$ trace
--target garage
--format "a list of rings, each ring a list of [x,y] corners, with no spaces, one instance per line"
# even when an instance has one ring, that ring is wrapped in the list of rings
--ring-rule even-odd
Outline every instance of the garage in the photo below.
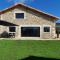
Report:
[[[21,27],[21,37],[40,37],[40,27]]]

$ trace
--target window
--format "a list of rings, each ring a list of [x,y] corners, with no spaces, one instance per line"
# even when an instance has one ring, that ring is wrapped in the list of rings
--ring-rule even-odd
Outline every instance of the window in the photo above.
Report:
[[[16,28],[11,26],[9,28],[9,32],[16,32]]]
[[[24,37],[40,37],[40,27],[21,27],[21,36]]]
[[[21,19],[19,18],[24,19],[24,13],[15,13],[15,17],[18,19]]]
[[[44,32],[50,32],[50,27],[44,27]]]

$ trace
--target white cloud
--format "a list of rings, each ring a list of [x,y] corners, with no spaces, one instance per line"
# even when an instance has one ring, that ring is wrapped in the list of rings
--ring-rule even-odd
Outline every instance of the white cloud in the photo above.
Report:
[[[24,3],[26,0],[18,0],[16,1]]]
[[[18,2],[24,3],[26,0],[14,0],[15,3]]]
[[[5,1],[9,2],[13,1],[14,3],[21,2],[21,3],[30,2],[34,0],[7,0]]]
[[[32,0],[13,0],[16,2],[21,2],[22,3],[34,1]]]
[[[14,1],[12,2],[25,2],[27,0],[4,0],[8,2]]]

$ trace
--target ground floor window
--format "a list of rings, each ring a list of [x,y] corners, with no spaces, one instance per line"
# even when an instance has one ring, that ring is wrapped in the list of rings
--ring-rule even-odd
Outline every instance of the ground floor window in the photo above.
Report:
[[[15,37],[16,30],[16,26],[9,26],[9,36],[11,37]]]
[[[9,27],[9,32],[16,32],[16,27],[12,26]]]
[[[50,32],[50,27],[44,27],[44,32]]]
[[[21,27],[21,36],[24,37],[40,37],[40,27]]]

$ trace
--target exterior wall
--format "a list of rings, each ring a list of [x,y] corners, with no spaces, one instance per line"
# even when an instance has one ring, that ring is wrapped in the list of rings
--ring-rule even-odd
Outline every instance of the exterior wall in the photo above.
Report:
[[[1,16],[0,14],[0,18],[1,20]]]
[[[34,13],[34,12],[21,7],[17,7],[17,8],[7,12],[1,15],[1,19],[5,21],[13,23],[19,25],[17,28],[16,37],[18,34],[18,37],[20,37],[19,34],[18,30],[19,32],[19,26],[22,25],[40,25],[42,28],[43,30],[43,26],[46,25],[50,25],[51,27],[51,32],[49,33],[44,33],[42,30],[41,34],[42,32],[42,38],[48,38],[46,37],[50,38],[54,38],[55,30],[55,24],[53,19],[49,17],[47,17],[43,15],[37,14],[39,13]],[[21,12],[23,12],[21,11],[25,12],[25,19],[15,19],[14,13],[18,11]]]
[[[0,34],[4,32],[5,31],[9,32],[8,31],[8,27],[6,26],[5,26],[0,25]]]

